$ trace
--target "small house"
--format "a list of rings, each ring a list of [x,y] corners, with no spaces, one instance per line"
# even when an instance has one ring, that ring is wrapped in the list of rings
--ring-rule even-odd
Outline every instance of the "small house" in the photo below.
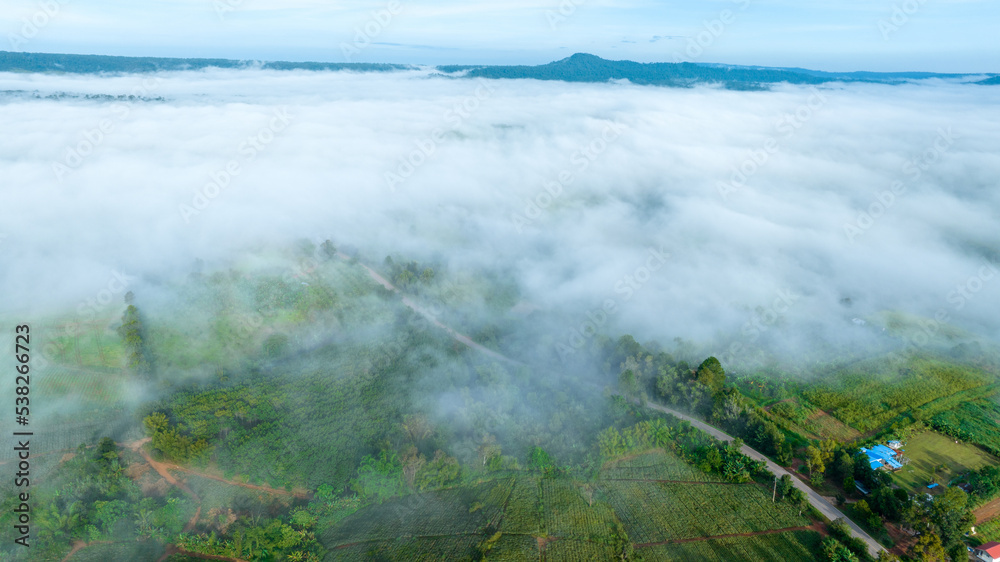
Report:
[[[860,449],[868,458],[869,463],[872,469],[876,470],[881,468],[885,468],[891,470],[896,470],[902,468],[902,463],[897,460],[897,453],[892,449],[884,445],[876,445],[870,449],[864,448]]]
[[[973,554],[980,560],[987,562],[1000,562],[1000,542],[993,541],[985,543],[973,549]]]

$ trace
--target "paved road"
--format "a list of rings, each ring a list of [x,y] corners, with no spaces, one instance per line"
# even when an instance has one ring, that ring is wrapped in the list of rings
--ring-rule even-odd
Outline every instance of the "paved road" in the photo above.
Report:
[[[863,540],[867,543],[869,552],[873,557],[877,557],[878,553],[886,550],[880,544],[848,518],[826,499],[818,494],[798,478],[760,453],[745,444],[742,449],[743,454],[753,459],[766,462],[767,468],[774,474],[778,476],[789,475],[794,485],[805,493],[811,505],[831,521],[842,517],[850,528],[854,536]],[[732,437],[717,428],[690,416],[658,404],[647,402],[645,406],[674,416],[689,422],[694,426],[720,440],[726,442],[733,441]]]
[[[877,557],[878,553],[885,550],[882,546],[841,512],[832,504],[813,490],[798,478],[760,453],[744,444],[742,451],[748,457],[765,462],[769,471],[778,476],[789,475],[794,485],[805,493],[810,504],[831,521],[842,517],[855,536],[865,541],[872,556]],[[402,299],[405,305],[422,315],[436,326],[446,331],[454,339],[493,358],[518,365],[521,363],[482,346],[439,321],[434,316],[402,294]],[[726,442],[733,441],[732,437],[717,428],[690,416],[658,404],[646,402],[647,407],[672,415],[688,422],[719,440]],[[374,280],[389,290],[399,293],[396,287],[370,267],[360,263]],[[340,255],[341,259],[348,260],[348,256]]]

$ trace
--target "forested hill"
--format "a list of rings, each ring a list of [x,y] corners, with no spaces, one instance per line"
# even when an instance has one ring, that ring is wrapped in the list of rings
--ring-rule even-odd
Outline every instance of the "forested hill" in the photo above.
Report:
[[[687,86],[699,83],[722,83],[733,89],[755,89],[767,84],[786,82],[794,84],[817,84],[836,81],[849,82],[900,83],[911,80],[934,78],[960,78],[965,75],[915,72],[899,73],[858,72],[844,73],[832,73],[794,68],[778,68],[690,63],[641,63],[630,61],[613,61],[587,54],[576,54],[563,60],[536,66],[441,66],[437,69],[448,74],[466,70],[469,77],[552,80],[575,82],[602,82],[625,79],[641,85]]]
[[[258,68],[280,70],[302,70],[321,71],[328,70],[380,71],[403,70],[414,68],[408,65],[360,63],[292,62],[270,62],[223,59],[133,57],[92,55],[28,53],[0,51],[0,71],[11,72],[60,72],[81,74],[90,73],[139,73],[165,71],[197,70],[207,68]]]
[[[436,67],[438,71],[448,74],[463,72],[465,76],[498,79],[531,79],[576,82],[606,82],[612,80],[628,80],[636,84],[684,87],[702,83],[720,83],[731,89],[762,89],[773,83],[818,84],[835,81],[897,84],[908,81],[934,78],[959,79],[970,75],[917,72],[888,73],[870,72],[833,73],[797,68],[779,68],[699,63],[640,63],[632,61],[612,61],[588,54],[577,54],[562,60],[536,66],[471,66],[449,65]],[[398,64],[308,62],[264,61],[198,58],[172,58],[33,53],[0,51],[0,72],[49,72],[83,74],[90,73],[142,73],[164,71],[198,70],[207,68],[330,71],[347,70],[362,72],[378,72],[416,69],[414,65]],[[990,75],[976,83],[986,85],[1000,85],[1000,76]]]

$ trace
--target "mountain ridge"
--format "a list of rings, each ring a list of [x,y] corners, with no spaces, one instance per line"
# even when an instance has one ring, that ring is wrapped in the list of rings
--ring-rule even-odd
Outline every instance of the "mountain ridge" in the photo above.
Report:
[[[804,84],[821,84],[831,82],[855,82],[897,84],[926,79],[959,79],[985,76],[981,80],[969,82],[984,85],[1000,85],[1000,75],[986,73],[974,74],[954,74],[919,72],[829,72],[798,68],[735,65],[718,63],[670,62],[643,63],[627,60],[610,60],[586,53],[577,53],[563,59],[540,65],[439,65],[431,68],[442,74],[473,78],[550,80],[570,82],[602,82],[625,80],[638,85],[688,87],[699,84],[721,84],[727,88],[739,90],[760,90],[777,83]],[[34,53],[0,51],[0,72],[45,73],[145,73],[167,71],[200,70],[210,68],[327,71],[348,70],[366,72],[413,70],[426,67],[404,64],[265,61],[210,58],[129,57],[123,56]]]

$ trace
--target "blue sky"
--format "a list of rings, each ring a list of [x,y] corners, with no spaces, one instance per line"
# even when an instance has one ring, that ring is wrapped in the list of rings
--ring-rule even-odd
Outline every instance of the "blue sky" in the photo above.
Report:
[[[38,52],[352,62],[537,64],[559,59],[579,51],[607,58],[670,62],[679,60],[803,67],[825,70],[1000,72],[1000,2],[993,0],[814,0],[715,0],[695,2],[628,0],[487,0],[482,2],[394,0],[373,1],[257,0],[145,0],[141,2],[103,0],[0,0],[0,30],[6,35],[0,49]]]

